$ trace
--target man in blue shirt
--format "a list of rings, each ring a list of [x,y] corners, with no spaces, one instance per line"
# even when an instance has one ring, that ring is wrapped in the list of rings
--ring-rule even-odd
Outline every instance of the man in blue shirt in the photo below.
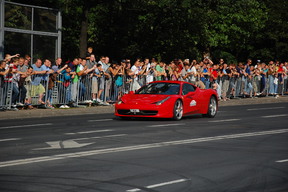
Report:
[[[252,63],[252,60],[250,59],[248,59],[244,69],[245,73],[244,74],[244,97],[248,96],[248,97],[252,96],[250,94],[252,93],[250,93],[252,90],[251,78],[250,73],[251,75],[250,67]]]
[[[31,92],[31,96],[34,97],[38,95],[38,103],[41,104],[45,104],[42,99],[44,95],[45,91],[45,89],[43,85],[42,86],[43,80],[44,78],[48,78],[43,76],[50,72],[49,71],[47,68],[47,65],[46,67],[42,65],[42,63],[41,59],[37,59],[35,63],[35,64],[32,65],[33,70],[32,83],[31,81],[32,87]]]

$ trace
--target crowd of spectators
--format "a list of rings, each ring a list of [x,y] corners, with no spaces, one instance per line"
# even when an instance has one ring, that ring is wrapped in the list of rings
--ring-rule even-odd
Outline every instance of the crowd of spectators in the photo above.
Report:
[[[68,61],[63,63],[61,58],[57,58],[53,63],[49,59],[42,60],[38,58],[33,65],[29,54],[22,57],[19,54],[13,55],[6,54],[0,66],[0,107],[6,107],[9,99],[11,108],[24,107],[32,109],[34,104],[31,99],[37,97],[37,101],[36,105],[45,105],[46,108],[54,108],[56,103],[53,103],[52,94],[55,89],[63,93],[62,97],[64,101],[58,102],[60,108],[68,108],[72,106],[77,106],[77,101],[81,98],[85,99],[85,103],[94,103],[100,105],[108,105],[117,101],[122,94],[139,89],[141,86],[156,80],[175,80],[191,82],[202,89],[207,89],[211,88],[217,90],[219,100],[225,101],[230,99],[237,98],[268,96],[273,96],[277,98],[280,95],[287,93],[287,86],[288,62],[270,61],[266,63],[259,61],[253,63],[250,58],[244,64],[243,62],[228,64],[222,58],[218,62],[214,62],[207,56],[201,61],[186,59],[175,59],[168,63],[158,61],[154,58],[136,59],[132,65],[130,59],[124,59],[120,62],[110,61],[109,57],[105,56],[101,56],[97,62],[93,49],[89,47],[85,58],[74,58],[73,61]]]

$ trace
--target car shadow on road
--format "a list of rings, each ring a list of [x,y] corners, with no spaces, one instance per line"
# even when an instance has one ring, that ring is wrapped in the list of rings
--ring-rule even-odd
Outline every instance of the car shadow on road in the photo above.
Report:
[[[118,121],[154,121],[152,122],[159,121],[167,121],[178,122],[194,119],[199,119],[206,118],[201,115],[203,114],[192,114],[194,115],[189,115],[184,117],[180,120],[175,120],[171,118],[159,118],[143,117],[114,117],[113,120]]]

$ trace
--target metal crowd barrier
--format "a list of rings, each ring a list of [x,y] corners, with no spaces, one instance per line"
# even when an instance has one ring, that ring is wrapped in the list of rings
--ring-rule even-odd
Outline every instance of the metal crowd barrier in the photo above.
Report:
[[[279,95],[284,95],[286,91],[287,92],[288,92],[287,87],[287,79],[282,79],[282,80],[278,78],[277,79],[273,76],[260,76],[262,77],[253,76],[252,78],[244,77],[229,78],[229,87],[227,92],[227,96],[242,97],[246,94],[249,96],[255,96],[253,95],[260,96],[266,96],[278,94]],[[220,78],[216,81],[218,84],[218,86],[222,87],[222,82]],[[234,90],[232,95],[231,91]],[[210,87],[211,89],[211,83],[210,85],[209,89]],[[221,95],[223,94],[221,91]]]
[[[32,75],[30,76],[29,76],[25,79],[24,86],[26,90],[26,94],[25,99],[26,97],[26,103],[33,105],[45,105],[45,104],[48,99],[48,93],[50,93],[50,91],[48,88],[49,76],[47,75]],[[19,98],[21,98],[21,92],[19,95]]]
[[[47,107],[51,105],[58,107],[61,105],[65,105],[76,106],[93,102],[92,101],[92,90],[99,92],[99,78],[91,77],[90,74],[82,76],[80,76],[77,82],[73,82],[71,79],[67,80],[63,74],[52,74],[48,75],[33,75],[27,77],[22,86],[15,86],[13,82],[4,78],[4,83],[1,77],[0,80],[0,109],[11,109],[11,106],[16,104],[15,99],[17,96],[16,103],[23,102],[36,106],[43,106]],[[250,78],[242,77],[233,77],[229,79],[229,86],[226,94],[227,96],[242,97],[246,91],[246,94],[253,96],[254,94],[267,96],[276,93],[282,95],[287,91],[287,78],[276,78],[273,76],[262,76]],[[118,75],[105,80],[103,91],[100,98],[105,102],[114,103],[124,94],[130,91],[135,91],[148,82],[146,75],[140,75],[136,77],[133,77],[125,75]],[[222,81],[218,78],[217,83],[219,87],[219,91],[221,91]],[[212,83],[211,84],[206,88],[212,88]],[[224,92],[218,92],[222,95]],[[17,94],[17,88],[19,89]]]
[[[8,82],[3,79],[0,79],[0,110],[4,110],[11,109],[12,99],[12,94],[13,86],[12,82]]]

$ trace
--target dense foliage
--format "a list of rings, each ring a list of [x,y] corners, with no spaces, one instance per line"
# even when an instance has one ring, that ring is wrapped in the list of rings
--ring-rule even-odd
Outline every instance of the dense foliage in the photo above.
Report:
[[[288,46],[288,1],[284,0],[179,0],[66,0],[30,0],[29,4],[61,9],[63,18],[63,40],[62,53],[64,58],[71,58],[75,56],[84,56],[87,46],[92,46],[96,55],[107,55],[115,59],[143,57],[156,57],[165,61],[171,60],[175,57],[195,59],[201,59],[206,52],[215,60],[221,57],[230,62],[243,61],[249,58],[267,61],[271,59],[287,60]],[[23,0],[14,0],[14,2],[27,3]]]

